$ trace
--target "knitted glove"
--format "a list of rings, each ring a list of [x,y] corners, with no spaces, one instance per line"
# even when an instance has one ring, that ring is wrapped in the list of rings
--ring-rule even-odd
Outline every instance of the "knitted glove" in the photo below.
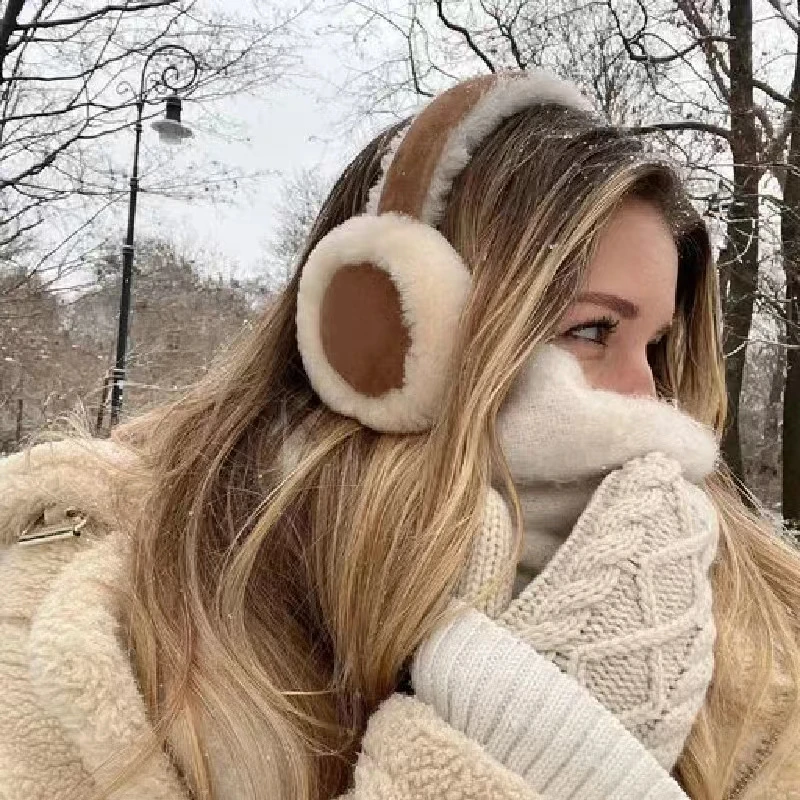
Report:
[[[512,522],[505,502],[498,492],[490,490],[485,501],[481,533],[474,542],[468,565],[462,575],[455,594],[470,606],[494,619],[507,609],[511,601],[514,578],[514,564],[515,552]]]
[[[482,532],[459,588],[461,597],[550,660],[585,687],[645,745],[665,768],[672,769],[701,706],[712,674],[714,632],[708,571],[716,550],[717,526],[715,510],[703,491],[682,478],[678,464],[658,453],[635,459],[607,477],[599,487],[564,545],[517,599],[510,603],[510,587],[504,572],[512,551],[512,525],[504,502],[494,491],[488,499]]]
[[[683,479],[677,463],[657,453],[634,460],[605,478],[569,537],[545,568],[496,620],[579,681],[639,739],[665,768],[671,769],[679,756],[712,677],[714,631],[709,570],[717,547],[717,518],[704,492]]]

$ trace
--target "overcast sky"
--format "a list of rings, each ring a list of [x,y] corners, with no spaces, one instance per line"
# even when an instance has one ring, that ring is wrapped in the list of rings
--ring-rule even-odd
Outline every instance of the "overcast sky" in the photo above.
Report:
[[[212,272],[250,276],[265,268],[269,240],[275,229],[275,209],[285,179],[307,168],[332,180],[382,123],[374,120],[346,128],[341,124],[354,111],[345,95],[336,88],[350,85],[347,70],[356,57],[352,40],[330,33],[329,22],[341,23],[341,13],[307,13],[302,19],[301,33],[307,38],[295,49],[300,62],[286,78],[260,91],[258,97],[237,97],[204,109],[190,101],[184,104],[184,122],[195,129],[195,137],[175,150],[160,144],[156,133],[147,125],[143,139],[140,165],[142,186],[137,217],[137,237],[158,236],[169,239]],[[113,163],[119,198],[113,213],[103,218],[100,234],[121,243],[127,209],[127,180],[133,145],[132,125],[109,143],[107,156]],[[257,180],[241,182],[235,191],[220,192],[200,190],[192,201],[167,201],[147,191],[157,184],[170,189],[184,175],[204,177],[220,170],[210,164],[216,161],[237,173],[261,175]],[[284,8],[304,0],[202,0],[205,6],[221,5],[228,11],[251,15],[254,5]],[[398,45],[385,41],[391,26],[373,26],[362,38],[359,47],[369,47],[375,64],[378,55]],[[74,213],[51,225],[54,242],[65,238],[86,221],[87,213],[78,207]],[[775,49],[761,34],[762,49],[757,58],[766,60]],[[383,7],[406,7],[406,0],[381,0]],[[319,8],[336,0],[305,0]]]
[[[202,262],[210,252],[223,274],[232,270],[245,277],[264,269],[265,246],[274,231],[275,208],[283,178],[304,169],[317,170],[332,180],[378,126],[378,122],[366,123],[343,134],[341,122],[351,109],[337,98],[334,87],[344,76],[342,40],[327,36],[313,37],[314,46],[303,54],[303,64],[297,74],[262,92],[259,97],[239,97],[214,107],[219,123],[195,131],[194,137],[166,154],[154,130],[145,128],[142,156],[143,188],[137,219],[137,236],[161,235],[174,240],[182,247],[203,254]],[[148,180],[164,155],[178,162],[196,163],[212,158],[242,172],[265,172],[265,176],[232,193],[236,202],[168,201],[146,194]],[[184,105],[183,120],[189,126],[201,111],[189,102]],[[119,144],[119,158],[124,165],[132,143],[123,138]],[[308,16],[304,29],[309,32],[321,23],[319,17]],[[119,207],[114,217],[123,225],[125,208]],[[231,5],[249,6],[249,0],[229,0]],[[219,131],[228,125],[233,129],[229,136]]]

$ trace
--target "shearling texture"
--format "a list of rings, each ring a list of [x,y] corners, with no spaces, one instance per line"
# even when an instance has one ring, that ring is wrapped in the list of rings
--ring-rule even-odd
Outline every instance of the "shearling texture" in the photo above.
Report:
[[[132,454],[108,442],[70,441],[49,445],[0,461],[0,536],[0,586],[4,587],[0,615],[0,800],[81,800],[88,797],[117,764],[152,733],[127,654],[122,646],[114,596],[125,571],[126,543],[114,529],[116,514],[110,501],[132,466]],[[398,697],[389,699],[371,722],[348,800],[442,800],[536,800],[536,795],[518,777],[416,700]],[[112,794],[112,800],[185,800],[189,797],[166,756],[159,751],[126,784]],[[47,507],[55,513],[74,508],[90,517],[81,537],[23,547],[14,544],[17,535]],[[239,796],[232,783],[220,800],[235,800]],[[134,508],[139,491],[131,491],[128,499]]]
[[[480,143],[490,135],[504,120],[532,105],[555,104],[591,112],[591,106],[575,85],[540,70],[528,70],[522,78],[515,73],[499,74],[495,87],[484,95],[468,115],[449,133],[446,147],[434,173],[425,204],[422,211],[421,219],[431,225],[437,226],[444,215],[447,200],[454,180],[466,166]]]
[[[152,739],[152,733],[129,659],[122,646],[113,591],[123,580],[125,543],[114,534],[97,543],[67,566],[55,581],[49,594],[43,600],[32,621],[29,640],[31,682],[39,702],[60,725],[66,737],[77,747],[83,766],[103,783]],[[115,793],[115,800],[174,800],[183,796],[182,787],[166,756],[158,749],[128,783]],[[119,753],[121,761],[107,763],[111,753]]]
[[[461,311],[470,287],[469,272],[456,252],[437,231],[414,220],[387,213],[378,217],[358,217],[348,220],[325,237],[308,257],[299,286],[297,314],[298,342],[305,369],[314,388],[326,404],[336,411],[379,431],[408,432],[426,429],[435,418],[449,368],[450,356]],[[368,397],[356,391],[330,365],[322,344],[320,312],[327,287],[332,277],[341,266],[370,263],[390,275],[400,294],[403,317],[412,340],[405,360],[404,381],[402,389],[393,389],[378,397]],[[358,307],[349,312],[358,316]]]
[[[45,444],[0,461],[0,533],[4,547],[0,552],[0,583],[3,587],[3,603],[0,612],[0,799],[5,800],[47,800],[87,796],[95,785],[91,772],[119,748],[135,724],[131,713],[138,709],[140,723],[145,717],[128,661],[114,634],[116,625],[108,609],[108,598],[95,579],[112,579],[119,565],[114,549],[103,554],[99,574],[84,571],[108,541],[106,534],[115,524],[115,501],[121,497],[121,474],[129,479],[128,503],[136,503],[132,454],[106,441],[74,439]],[[89,519],[79,538],[21,547],[14,544],[18,535],[41,516],[56,520],[71,507]],[[175,778],[163,784],[144,772],[141,780],[113,797],[118,800],[146,797],[161,800],[177,800],[184,795],[176,790]]]
[[[473,108],[449,130],[442,130],[440,135],[448,138],[433,175],[420,216],[421,220],[435,227],[441,220],[453,182],[460,172],[465,168],[478,145],[486,138],[507,118],[530,106],[551,103],[591,111],[591,105],[575,86],[543,71],[533,69],[523,73],[517,72],[498,75],[493,85]],[[395,139],[382,163],[382,176],[370,193],[366,213],[377,214],[385,187],[385,176],[409,129],[405,128]]]
[[[0,460],[0,519],[4,523],[0,529],[0,546],[14,543],[25,528],[50,509],[77,507],[92,520],[107,525],[114,525],[113,500],[118,495],[122,482],[114,480],[110,467],[125,472],[134,466],[133,455],[108,441],[103,440],[74,438],[67,440],[48,442]],[[132,502],[137,490],[132,480],[127,493]]]
[[[377,215],[378,209],[383,188],[385,181],[385,177],[392,162],[405,137],[405,133],[409,129],[407,124],[394,136],[381,160],[380,175],[379,179],[371,188],[368,194],[368,198],[365,213],[369,215]]]
[[[350,800],[476,800],[535,800],[539,797],[524,780],[489,757],[477,743],[451,727],[443,725],[433,708],[415,698],[396,695],[387,700],[371,718],[362,746],[362,752],[355,770],[354,790],[346,796]]]
[[[479,78],[459,84],[431,107],[439,109],[454,93],[483,92],[477,98],[443,121],[424,113],[395,137],[382,161],[382,176],[369,194],[366,217],[348,220],[324,237],[304,264],[299,290],[297,318],[298,344],[309,379],[322,400],[334,410],[381,432],[415,432],[428,429],[436,418],[460,314],[470,285],[469,272],[447,242],[435,233],[454,179],[467,165],[476,147],[506,118],[533,104],[554,103],[589,110],[588,102],[575,86],[539,70]],[[354,389],[331,365],[325,355],[320,328],[320,308],[333,274],[343,266],[370,263],[389,273],[399,289],[411,342],[405,365],[403,386],[373,397]],[[410,132],[429,131],[437,144],[445,139],[440,158],[435,150],[424,171],[418,164],[423,161],[407,151],[409,170],[401,155],[393,182],[387,177]],[[414,227],[409,219],[401,227],[393,214],[378,214],[382,197],[395,185],[401,198],[413,197],[409,205],[392,206],[425,224]],[[418,182],[410,181],[410,172],[421,172]]]

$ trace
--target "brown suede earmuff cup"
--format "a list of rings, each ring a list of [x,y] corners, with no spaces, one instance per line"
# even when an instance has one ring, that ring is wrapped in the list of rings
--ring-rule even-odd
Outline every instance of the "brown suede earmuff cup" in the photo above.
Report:
[[[332,277],[324,296],[321,309],[321,334],[324,351],[332,367],[355,391],[370,397],[378,397],[394,389],[401,389],[404,383],[405,361],[411,342],[409,330],[403,318],[401,298],[397,287],[388,273],[368,263],[344,266]]]

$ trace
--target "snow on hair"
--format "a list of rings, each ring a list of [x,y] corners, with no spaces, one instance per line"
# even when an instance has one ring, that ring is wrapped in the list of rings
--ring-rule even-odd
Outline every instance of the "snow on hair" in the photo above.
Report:
[[[466,166],[480,143],[485,139],[507,118],[532,105],[551,103],[582,110],[591,111],[590,104],[574,85],[541,71],[531,71],[523,78],[501,77],[493,88],[485,94],[477,104],[451,132],[441,158],[434,172],[422,212],[422,222],[435,226],[441,221],[449,192],[456,177]]]

